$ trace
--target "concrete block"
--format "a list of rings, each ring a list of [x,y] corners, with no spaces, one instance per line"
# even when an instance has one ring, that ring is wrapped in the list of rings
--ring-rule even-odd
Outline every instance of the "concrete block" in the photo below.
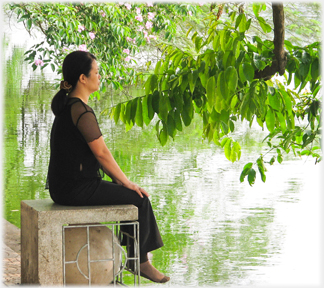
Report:
[[[63,285],[63,264],[62,241],[63,225],[68,224],[101,223],[105,222],[126,221],[134,221],[138,220],[138,209],[133,205],[92,206],[64,206],[56,204],[50,199],[45,199],[41,200],[27,200],[21,201],[21,284],[28,284],[53,285]]]

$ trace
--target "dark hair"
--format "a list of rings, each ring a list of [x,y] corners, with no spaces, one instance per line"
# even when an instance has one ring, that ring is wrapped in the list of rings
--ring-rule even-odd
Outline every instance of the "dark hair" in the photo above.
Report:
[[[83,74],[87,77],[89,77],[90,71],[92,67],[92,62],[97,58],[93,54],[83,51],[74,51],[66,56],[63,62],[62,69],[64,81],[68,82],[68,84],[73,86],[70,92],[74,90],[81,74]],[[51,108],[54,114],[55,115],[59,115],[62,111],[65,105],[67,98],[67,91],[63,89],[59,89],[61,90],[53,97],[52,101]]]

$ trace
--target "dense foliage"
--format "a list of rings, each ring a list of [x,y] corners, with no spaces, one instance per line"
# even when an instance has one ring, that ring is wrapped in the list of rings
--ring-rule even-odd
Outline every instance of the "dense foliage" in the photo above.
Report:
[[[196,11],[196,6],[190,5],[178,5],[172,4],[154,5],[149,2],[144,4],[112,3],[37,3],[32,3],[7,4],[7,10],[14,12],[19,22],[23,22],[27,31],[31,33],[35,30],[40,31],[44,36],[43,40],[31,47],[26,53],[26,59],[35,69],[40,65],[42,70],[49,64],[55,72],[61,73],[61,64],[65,56],[73,50],[86,50],[94,54],[100,62],[100,71],[102,78],[101,92],[105,92],[107,85],[111,84],[117,89],[121,89],[123,85],[131,85],[135,75],[134,66],[130,65],[132,63],[138,66],[133,55],[143,50],[149,50],[159,34],[166,39],[171,39],[176,27],[177,20]],[[94,95],[100,97],[99,92]]]
[[[285,72],[281,77],[259,77],[258,74],[274,64],[274,41],[270,40],[268,35],[272,35],[273,25],[266,13],[272,8],[265,4],[255,3],[244,10],[242,4],[199,5],[175,4],[154,4],[150,3],[131,5],[126,3],[94,4],[50,4],[42,5],[34,4],[11,4],[8,8],[16,13],[20,21],[24,21],[28,31],[36,26],[42,30],[49,48],[39,43],[26,52],[27,60],[34,65],[48,64],[52,66],[53,70],[57,70],[64,56],[70,49],[88,49],[100,59],[103,80],[101,91],[105,91],[107,84],[112,84],[116,89],[132,82],[136,76],[138,85],[142,83],[145,89],[145,95],[118,104],[111,109],[110,115],[116,122],[120,120],[125,124],[127,130],[131,129],[135,124],[140,127],[150,124],[153,119],[157,119],[155,126],[158,139],[162,145],[166,144],[169,137],[174,138],[177,132],[190,125],[195,114],[202,118],[204,138],[224,148],[226,158],[233,162],[240,159],[241,148],[233,135],[238,121],[257,122],[260,127],[270,132],[264,141],[268,146],[268,151],[258,157],[255,163],[248,163],[244,166],[240,179],[242,183],[246,177],[251,186],[255,181],[257,168],[264,183],[266,179],[266,163],[282,162],[284,153],[292,152],[297,156],[307,155],[315,157],[315,162],[321,161],[320,144],[321,127],[320,78],[320,43],[316,42],[304,46],[285,40],[284,47],[286,55]],[[152,70],[144,72],[129,64],[135,59],[132,55],[154,46],[160,53],[155,63],[151,63]]]

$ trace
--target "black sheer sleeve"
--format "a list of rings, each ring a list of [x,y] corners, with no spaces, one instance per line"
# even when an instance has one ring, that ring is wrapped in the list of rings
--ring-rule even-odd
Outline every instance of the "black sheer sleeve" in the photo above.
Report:
[[[92,109],[87,105],[80,101],[73,103],[71,109],[71,114],[74,125],[76,126],[83,136],[87,143],[91,142],[99,138],[102,134],[99,127],[96,116],[95,115]]]

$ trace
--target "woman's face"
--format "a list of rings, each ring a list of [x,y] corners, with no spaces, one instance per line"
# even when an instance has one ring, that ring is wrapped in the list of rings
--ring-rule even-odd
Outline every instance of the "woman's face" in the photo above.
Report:
[[[99,90],[100,83],[100,79],[101,77],[99,74],[99,68],[95,59],[94,61],[93,59],[92,64],[92,68],[91,68],[89,77],[87,77],[87,88],[89,89],[90,93],[92,93],[98,90]]]

